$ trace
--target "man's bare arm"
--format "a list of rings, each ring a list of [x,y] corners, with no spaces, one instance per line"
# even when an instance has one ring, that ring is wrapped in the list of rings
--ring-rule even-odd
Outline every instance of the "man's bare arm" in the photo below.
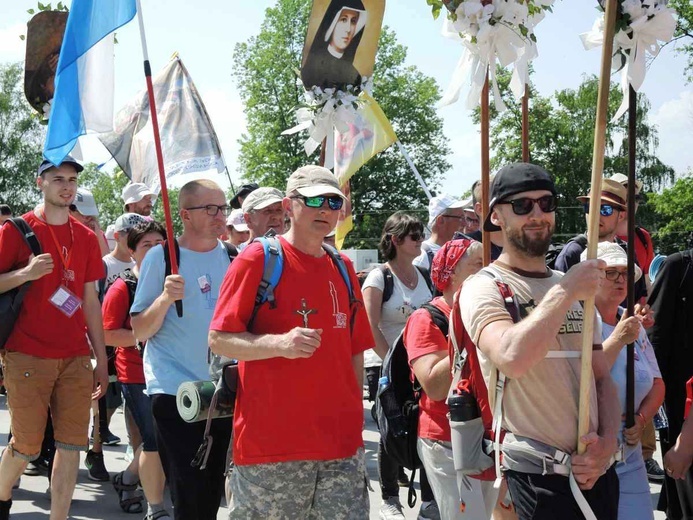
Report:
[[[322,329],[311,329],[297,327],[284,334],[269,334],[257,335],[247,332],[234,333],[211,330],[208,336],[209,345],[213,353],[242,361],[252,361],[283,357],[290,359],[310,357],[320,345]]]

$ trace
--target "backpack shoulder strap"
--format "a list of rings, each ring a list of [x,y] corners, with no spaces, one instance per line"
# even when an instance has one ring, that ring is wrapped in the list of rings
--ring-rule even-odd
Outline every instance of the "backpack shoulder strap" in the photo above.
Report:
[[[254,240],[262,245],[264,253],[264,265],[262,278],[257,290],[254,307],[248,325],[248,330],[251,329],[260,306],[268,301],[272,310],[276,307],[276,303],[274,295],[274,291],[280,280],[283,268],[283,254],[281,245],[279,239],[275,236],[264,236],[259,237]]]
[[[104,277],[98,280],[97,285],[98,299],[102,304],[105,295],[106,289],[106,284],[108,276],[108,267],[106,262],[102,259],[105,275]]]
[[[588,244],[588,240],[586,235],[584,234],[580,234],[575,237],[574,237],[568,242],[574,242],[578,243],[581,247],[586,248]]]
[[[506,309],[510,315],[514,323],[517,323],[521,320],[519,310],[519,305],[513,292],[509,285],[505,283],[501,275],[494,269],[490,266],[487,266],[480,271],[480,273],[493,278],[497,285],[504,302]]]
[[[39,241],[29,224],[21,217],[13,217],[7,220],[15,227],[34,256],[38,256],[43,252]]]
[[[229,258],[229,261],[232,262],[238,255],[238,250],[235,245],[225,241],[222,242],[225,248]]]
[[[359,302],[356,298],[346,264],[346,263],[338,250],[330,245],[323,243],[322,247],[335,265],[336,265],[347,287],[349,297],[350,313],[350,332],[353,332],[355,317],[356,306]]]
[[[447,339],[449,330],[449,320],[447,316],[437,307],[430,302],[426,302],[420,307],[429,312],[433,321]]]
[[[415,265],[416,269],[420,272],[425,281],[428,288],[432,295],[436,295],[437,291],[432,282],[430,274],[430,267],[427,269],[421,266]],[[432,263],[429,265],[432,266]]]
[[[388,301],[392,295],[394,288],[394,283],[392,271],[383,263],[379,268],[383,274],[384,280],[382,303],[384,303]]]
[[[647,249],[649,245],[648,240],[643,229],[639,226],[635,226],[635,233],[637,236],[642,245]]]
[[[427,243],[423,242],[421,247],[422,249],[426,254],[428,259],[429,265],[429,269],[430,269],[432,265],[433,259],[435,255],[432,249]]]
[[[125,283],[128,290],[129,304],[129,308],[131,308],[134,302],[135,294],[138,281],[131,269],[127,269],[118,275]]]

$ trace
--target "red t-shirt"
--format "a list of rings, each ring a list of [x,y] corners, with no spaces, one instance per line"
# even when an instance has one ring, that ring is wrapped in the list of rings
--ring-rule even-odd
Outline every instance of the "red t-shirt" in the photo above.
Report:
[[[251,332],[255,334],[282,334],[304,325],[302,316],[297,313],[304,301],[306,308],[317,310],[308,316],[308,327],[323,330],[320,346],[310,358],[292,360],[281,357],[239,363],[239,382],[234,421],[234,462],[241,465],[301,460],[329,460],[351,457],[362,444],[363,415],[362,390],[358,385],[352,364],[352,357],[374,346],[374,341],[363,305],[358,306],[352,337],[349,330],[350,315],[348,294],[345,283],[336,266],[326,254],[319,258],[302,253],[280,237],[284,258],[282,277],[274,291],[277,307],[273,309],[265,302],[258,311]],[[246,332],[258,287],[263,275],[264,255],[261,244],[255,243],[245,248],[230,266],[222,285],[210,329],[228,332]],[[362,302],[361,292],[352,264],[346,262],[355,296]]]
[[[102,278],[105,274],[97,238],[94,232],[71,217],[66,225],[50,226],[62,251],[58,251],[47,224],[32,212],[22,215],[39,240],[43,253],[51,253],[54,264],[54,271],[32,282],[24,298],[19,317],[6,344],[6,349],[44,358],[66,358],[90,354],[90,349],[86,334],[86,324],[81,306],[70,319],[49,301],[62,284],[82,300],[86,284]],[[21,235],[11,223],[7,223],[0,228],[0,273],[5,273],[27,266],[31,252]],[[64,269],[61,257],[70,250],[69,270],[74,272],[74,280],[63,280]],[[93,282],[89,289],[96,290]]]
[[[131,329],[129,312],[130,308],[129,291],[126,283],[119,276],[107,291],[103,301],[102,308],[104,330]],[[143,361],[139,351],[133,346],[116,346],[115,355],[115,363],[118,380],[122,383],[130,383],[145,384]]]
[[[639,228],[640,231],[636,230],[635,235],[635,254],[638,263],[642,270],[644,275],[649,273],[650,264],[654,258],[654,250],[651,237],[648,231],[643,228]],[[619,236],[620,240],[627,241],[627,236]],[[644,243],[640,236],[640,234],[645,238]]]
[[[404,342],[408,355],[410,367],[413,361],[425,355],[437,352],[448,352],[448,346],[447,341],[443,333],[433,321],[430,313],[425,309],[417,309],[408,319],[404,329]],[[448,409],[445,400],[435,401],[429,398],[422,389],[419,404],[419,414],[418,437],[428,439],[451,442],[451,435],[449,421],[447,417]],[[442,297],[437,297],[430,302],[438,308],[449,318],[451,309]],[[414,378],[412,370],[412,382]]]

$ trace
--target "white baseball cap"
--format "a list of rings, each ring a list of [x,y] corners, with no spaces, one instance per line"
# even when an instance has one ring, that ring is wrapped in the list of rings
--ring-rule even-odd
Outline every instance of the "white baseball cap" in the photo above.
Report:
[[[462,208],[468,204],[468,201],[456,199],[449,195],[445,194],[440,195],[432,198],[429,202],[428,210],[429,212],[429,217],[428,226],[430,229],[438,216],[439,216],[449,209],[453,209]]]
[[[248,225],[245,222],[243,209],[234,209],[231,213],[227,219],[226,224],[227,226],[231,226],[238,232],[244,233],[249,231]]]
[[[132,213],[125,213],[117,218],[114,224],[114,231],[119,233],[128,231],[134,227],[138,224],[146,221],[145,217],[138,214]]]
[[[130,183],[124,187],[122,191],[122,198],[125,205],[136,203],[142,200],[145,196],[150,195],[153,203],[156,198],[156,194],[148,188],[150,187],[143,183]]]
[[[84,188],[78,188],[73,204],[82,215],[87,216],[98,216],[99,212],[92,193],[88,190]]]

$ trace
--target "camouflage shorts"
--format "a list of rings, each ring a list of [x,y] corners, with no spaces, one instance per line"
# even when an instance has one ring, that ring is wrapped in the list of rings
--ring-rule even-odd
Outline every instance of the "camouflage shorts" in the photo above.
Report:
[[[298,461],[240,466],[235,466],[229,481],[232,496],[229,506],[229,519],[258,520],[302,519],[319,520],[363,520],[369,517],[369,503],[363,447],[352,457],[327,461]]]

